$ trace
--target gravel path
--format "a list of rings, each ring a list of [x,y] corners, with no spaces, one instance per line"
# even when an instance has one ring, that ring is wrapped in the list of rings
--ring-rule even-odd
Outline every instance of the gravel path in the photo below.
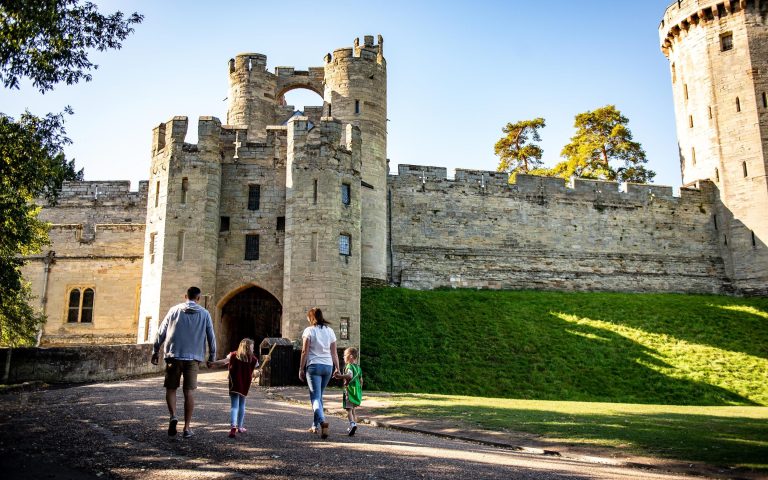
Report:
[[[0,476],[5,480],[36,478],[69,479],[145,479],[337,478],[382,479],[426,478],[435,479],[463,478],[560,480],[571,479],[643,479],[706,478],[701,476],[693,477],[522,453],[512,450],[417,433],[361,425],[355,438],[345,436],[346,420],[330,416],[331,436],[327,441],[305,432],[311,423],[310,407],[278,400],[256,387],[249,396],[246,423],[249,431],[234,440],[227,438],[229,403],[225,371],[200,374],[193,428],[195,436],[190,439],[166,436],[167,420],[161,378],[157,377],[56,389],[0,395]]]

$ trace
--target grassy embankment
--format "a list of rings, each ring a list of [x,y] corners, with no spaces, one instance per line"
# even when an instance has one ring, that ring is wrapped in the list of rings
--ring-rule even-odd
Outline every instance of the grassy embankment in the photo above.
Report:
[[[745,299],[715,296],[587,293],[471,291],[467,290],[419,292],[400,289],[365,289],[362,297],[362,350],[367,389],[411,393],[394,397],[395,413],[444,417],[488,428],[517,430],[578,443],[620,447],[630,451],[681,459],[768,469],[768,408],[768,344],[768,299]]]

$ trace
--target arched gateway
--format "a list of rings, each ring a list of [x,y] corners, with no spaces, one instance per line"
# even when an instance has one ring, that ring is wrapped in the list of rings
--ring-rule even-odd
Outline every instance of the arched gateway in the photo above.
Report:
[[[281,337],[281,327],[282,305],[270,292],[259,287],[253,286],[241,291],[234,295],[221,307],[221,330],[219,338],[220,343],[219,350],[223,352],[235,351],[241,339],[247,337],[254,339],[257,346],[266,337]]]

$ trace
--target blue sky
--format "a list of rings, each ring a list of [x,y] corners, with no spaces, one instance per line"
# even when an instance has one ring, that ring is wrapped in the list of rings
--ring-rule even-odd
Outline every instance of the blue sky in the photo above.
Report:
[[[152,127],[178,114],[191,117],[187,142],[196,143],[196,119],[203,114],[226,118],[227,60],[239,52],[256,52],[268,55],[268,66],[321,67],[325,53],[352,45],[355,36],[383,34],[388,65],[388,153],[394,173],[399,162],[494,171],[498,162],[492,151],[505,123],[542,116],[548,124],[541,132],[545,163],[550,166],[560,160],[559,153],[574,132],[573,122],[575,114],[613,103],[630,119],[629,128],[648,153],[649,167],[658,173],[655,183],[679,186],[680,177],[668,63],[658,45],[658,25],[670,0],[617,1],[613,0],[462,1],[312,2],[297,0],[290,2],[238,1],[96,1],[102,11],[141,12],[146,18],[120,50],[91,55],[100,66],[89,83],[59,87],[42,96],[26,83],[20,91],[0,90],[0,111],[15,117],[27,107],[36,114],[62,110],[68,104],[76,113],[67,119],[67,130],[74,143],[66,152],[85,170],[86,180],[131,180],[135,190],[137,181],[148,178]],[[322,104],[321,98],[310,92],[292,91],[286,99],[297,106]]]

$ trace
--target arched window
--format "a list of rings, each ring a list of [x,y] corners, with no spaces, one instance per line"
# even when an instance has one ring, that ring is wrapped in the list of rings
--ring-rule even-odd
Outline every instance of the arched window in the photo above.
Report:
[[[70,291],[69,298],[69,302],[67,322],[70,323],[77,323],[79,320],[80,296],[81,297],[79,289],[74,289]]]
[[[67,323],[93,323],[93,315],[95,292],[93,288],[73,288],[69,293],[69,300],[67,312]]]

